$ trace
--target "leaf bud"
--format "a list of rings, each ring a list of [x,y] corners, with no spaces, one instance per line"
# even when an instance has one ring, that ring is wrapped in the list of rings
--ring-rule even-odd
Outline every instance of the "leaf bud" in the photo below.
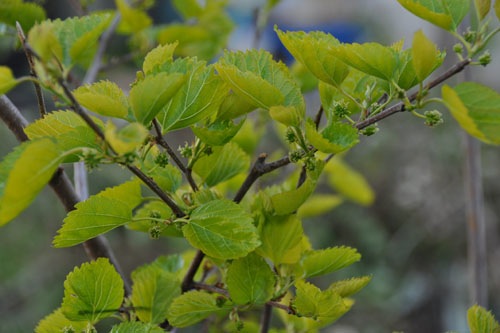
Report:
[[[467,42],[471,43],[475,40],[477,33],[476,35],[476,31],[473,31],[469,29],[464,33],[464,38]]]
[[[360,133],[366,136],[370,136],[376,134],[379,130],[379,129],[376,123],[375,123],[361,130]]]
[[[425,111],[424,113],[425,119],[426,117],[425,123],[427,126],[434,127],[442,123],[443,123],[442,113],[436,110],[431,110],[433,111]]]
[[[492,59],[491,58],[491,53],[490,55],[489,51],[485,51],[479,58],[479,62],[482,66],[486,66],[490,63]]]
[[[463,45],[459,43],[458,43],[453,46],[453,50],[455,53],[460,54],[463,52]]]
[[[286,131],[285,138],[286,136],[286,141],[291,144],[292,143],[296,142],[296,135],[292,128],[288,127]]]

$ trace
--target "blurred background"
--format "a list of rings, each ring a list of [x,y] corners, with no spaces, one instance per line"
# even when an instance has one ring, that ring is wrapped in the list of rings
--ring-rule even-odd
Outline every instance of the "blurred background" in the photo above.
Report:
[[[362,261],[348,269],[316,281],[318,285],[327,286],[329,281],[355,275],[373,275],[373,280],[362,292],[355,296],[356,304],[350,312],[325,332],[345,333],[420,332],[468,331],[466,323],[466,311],[469,306],[468,285],[464,179],[464,134],[444,109],[445,123],[434,129],[425,126],[422,121],[408,114],[398,114],[379,123],[380,131],[374,136],[366,138],[345,157],[348,163],[365,176],[378,196],[371,207],[363,207],[347,201],[327,214],[304,221],[304,226],[315,248],[343,245],[356,247],[363,256]],[[45,189],[26,212],[0,230],[0,332],[31,332],[40,319],[58,307],[63,296],[63,282],[67,273],[88,259],[80,246],[54,250],[50,245],[65,215],[64,209],[50,189]],[[259,44],[287,63],[292,61],[279,42],[272,28],[275,23],[281,30],[321,30],[330,32],[342,41],[353,42],[376,41],[387,45],[404,38],[410,46],[413,33],[420,28],[441,48],[447,50],[449,65],[455,61],[451,47],[454,43],[447,34],[406,12],[396,1],[380,0],[283,0],[272,12]],[[489,307],[496,315],[500,315],[500,246],[499,240],[500,194],[500,152],[498,147],[482,145],[483,174],[489,269]],[[109,234],[109,239],[126,272],[163,254],[174,253],[187,246],[183,241],[169,238],[152,242],[146,235],[118,229]],[[229,48],[245,49],[254,46],[254,12],[264,1],[232,0],[228,9],[237,26],[230,39]],[[108,186],[114,186],[130,176],[124,171],[111,166],[90,173],[90,193],[95,193]],[[499,90],[500,54],[499,43],[495,40],[496,48],[489,48],[494,60],[487,69],[475,68],[470,71],[473,79]],[[37,113],[32,86],[24,84],[7,94],[28,119],[34,119]],[[12,66],[17,77],[28,72],[24,55],[19,51],[12,50],[0,42],[0,64]],[[44,5],[50,18],[72,16],[76,14],[69,0],[45,0]],[[137,68],[130,62],[112,70],[107,76],[125,87],[133,80]],[[177,19],[168,1],[159,1],[151,11],[157,23]],[[0,156],[4,156],[18,143],[4,124],[0,124]],[[319,96],[314,91],[307,96],[311,115],[319,108]],[[174,147],[184,142],[180,135],[170,137]],[[269,142],[261,142],[256,152],[266,152]],[[111,47],[118,49],[125,43],[116,37]],[[110,8],[113,2],[97,1],[94,5]],[[329,188],[319,188],[324,193]]]

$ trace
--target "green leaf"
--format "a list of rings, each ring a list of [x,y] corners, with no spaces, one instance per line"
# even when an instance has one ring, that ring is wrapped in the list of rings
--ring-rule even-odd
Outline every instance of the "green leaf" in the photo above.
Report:
[[[124,127],[116,131],[116,126],[112,122],[108,122],[105,129],[104,133],[106,140],[110,145],[116,153],[120,155],[130,153],[140,148],[144,143],[149,133],[145,126],[139,123],[129,123]]]
[[[29,124],[24,130],[30,140],[32,140],[44,137],[56,137],[62,134],[73,131],[75,128],[86,125],[85,121],[77,114],[72,111],[55,111],[49,113],[44,117],[39,119],[34,122]]]
[[[325,164],[322,162],[317,162],[316,169],[307,173],[307,177],[303,184],[300,187],[271,196],[270,201],[273,209],[273,213],[277,215],[287,215],[295,212],[309,197],[313,192],[316,187],[317,181]]]
[[[199,1],[193,0],[173,0],[172,3],[174,5],[176,10],[181,14],[184,19],[188,19],[194,17],[198,17],[202,14],[203,10],[203,9],[198,2]]]
[[[328,174],[328,182],[333,187],[344,197],[361,205],[368,205],[372,204],[375,198],[374,192],[363,176],[358,172],[349,167],[346,163],[344,163],[340,157],[333,157],[325,167],[325,170]]]
[[[359,136],[356,128],[346,123],[338,122],[332,122],[328,125],[320,132],[316,131],[316,126],[312,119],[308,119],[306,126],[306,137],[315,148],[324,153],[339,153],[346,150],[359,143]]]
[[[343,202],[343,200],[340,196],[336,195],[324,194],[316,194],[309,197],[307,201],[298,209],[297,214],[300,218],[318,216],[322,215],[332,210]]]
[[[447,86],[443,86],[442,91],[442,96],[446,105],[455,119],[465,131],[484,142],[492,144],[500,144],[500,94],[490,88],[480,84],[471,82],[465,82],[458,85],[454,88]]]
[[[110,332],[111,333],[162,333],[165,331],[158,326],[154,326],[148,323],[136,322],[123,322],[118,325],[113,326]]]
[[[10,154],[6,156],[4,160],[0,165],[0,226],[5,224],[13,219],[23,211],[33,201],[36,196],[50,180],[61,162],[61,155],[56,145],[52,140],[44,138],[39,140],[26,142]]]
[[[174,51],[178,44],[178,41],[173,43],[163,45],[159,45],[150,51],[145,57],[143,64],[143,70],[144,74],[148,75],[148,74],[152,73],[155,68],[164,64],[168,62],[173,62],[173,55]]]
[[[151,172],[147,172],[159,186],[163,190],[167,192],[175,192],[182,184],[183,177],[181,171],[176,167],[172,165],[168,165],[162,168],[156,168]]]
[[[426,37],[422,30],[418,30],[414,35],[414,38],[412,44],[412,59],[414,68],[419,81],[425,80],[432,72],[437,66],[440,61],[440,53],[437,48],[435,44]]]
[[[11,90],[13,88],[19,83],[15,78],[10,68],[6,66],[0,66],[0,95],[4,94]]]
[[[167,317],[167,312],[174,298],[181,294],[181,281],[175,274],[168,272],[155,265],[149,265],[140,268],[132,273],[132,283],[133,281],[131,300],[138,318],[142,321],[154,324],[161,324]]]
[[[276,265],[284,263],[296,263],[300,258],[300,253],[296,253],[293,251],[300,243],[304,234],[301,220],[294,214],[284,216],[265,216],[259,226],[259,234],[262,244],[256,251],[260,255],[270,259]]]
[[[116,83],[108,81],[101,81],[89,85],[79,86],[73,93],[79,103],[86,108],[94,112],[103,116],[123,118],[127,118],[129,106],[127,98],[122,90],[118,86]]]
[[[153,119],[167,104],[182,86],[186,79],[186,76],[180,73],[176,73],[168,74],[163,72],[155,75],[149,75],[134,85],[131,89],[129,95],[129,102],[136,119],[143,124],[149,124]]]
[[[244,123],[244,120],[239,122],[238,125],[231,121],[224,120],[222,121],[217,121],[207,127],[198,127],[194,126],[191,128],[195,135],[203,142],[209,145],[214,146],[220,146],[225,144],[229,142],[237,133],[240,129]]]
[[[315,286],[302,280],[298,280],[295,284],[296,288],[296,296],[293,305],[296,310],[301,316],[310,317],[319,320],[327,320],[331,322],[338,319],[350,309],[350,306],[337,294],[332,290],[328,290],[322,291]]]
[[[500,332],[500,325],[495,319],[491,312],[478,305],[475,305],[468,309],[467,314],[467,319],[468,323],[471,333],[496,333]]]
[[[83,321],[72,321],[66,318],[62,312],[62,308],[59,308],[52,313],[44,318],[40,321],[35,329],[35,333],[43,333],[66,332],[71,329],[75,332],[82,332],[87,326],[87,322]]]
[[[220,108],[218,112],[218,119],[223,120],[228,120],[237,118],[250,112],[257,108],[251,103],[249,103],[247,99],[243,98],[236,94],[231,91],[225,98],[221,104]]]
[[[231,309],[231,305],[227,302],[221,305],[219,300],[222,296],[215,294],[209,294],[205,292],[195,290],[184,293],[176,298],[174,300],[168,312],[168,318],[169,322],[172,326],[181,328],[190,326],[208,317],[213,314],[222,313],[226,312]]]
[[[87,263],[82,264],[79,268],[75,268],[72,272],[68,274],[64,283],[64,296],[61,308],[65,317],[71,320],[80,321],[87,321],[94,325],[100,320],[111,316],[118,311],[123,301],[124,295],[124,283],[120,276],[107,258],[98,258],[97,260]]]
[[[59,64],[63,62],[63,48],[61,43],[58,39],[55,32],[54,26],[54,22],[50,21],[43,21],[35,25],[32,28],[29,32],[27,38],[29,44],[44,63],[55,65],[52,62],[54,56]]]
[[[226,279],[227,288],[234,303],[239,305],[254,304],[262,304],[270,300],[273,296],[274,286],[276,282],[275,276],[270,267],[263,258],[252,253],[245,257],[234,261],[228,268]]]
[[[475,8],[479,20],[483,20],[488,14],[491,8],[491,0],[474,0]]]
[[[172,216],[172,211],[164,202],[158,201],[153,201],[148,203],[147,203],[137,210],[132,221],[126,225],[127,228],[136,231],[144,232],[150,234],[155,229],[159,231],[159,236],[165,236],[182,237],[182,231],[172,224],[166,224],[158,221],[158,220],[168,221]],[[153,216],[155,219],[151,219]]]
[[[494,8],[495,14],[498,19],[500,19],[500,1],[496,0],[494,4]]]
[[[344,44],[329,48],[332,56],[336,57],[348,65],[362,72],[386,80],[392,80],[397,64],[397,53],[392,48],[376,43],[368,43],[362,44],[354,43],[352,44]]]
[[[343,247],[336,247],[320,250],[310,251],[304,255],[301,261],[304,272],[304,278],[308,278],[327,274],[348,266],[360,260],[361,256],[355,248]]]
[[[40,5],[33,3],[27,3],[20,0],[2,0],[0,3],[0,21],[14,27],[16,26],[16,21],[19,22],[24,31],[28,31],[36,22],[40,22],[46,20],[46,15],[44,9]]]
[[[253,223],[253,219],[240,205],[228,200],[215,200],[202,205],[194,210],[191,215],[189,222],[183,226],[182,230],[186,238],[192,246],[201,250],[207,255],[215,258],[226,259],[233,259],[245,256],[260,245],[256,229]]]
[[[130,7],[125,0],[115,0],[116,6],[121,15],[121,19],[117,31],[124,34],[133,34],[138,32],[152,25],[152,19],[148,16],[146,12],[135,8]]]
[[[287,126],[292,126],[299,127],[304,116],[303,112],[295,106],[286,106],[281,105],[277,106],[273,106],[269,109],[269,113],[271,118]]]
[[[337,294],[342,297],[348,297],[358,292],[366,286],[371,280],[372,276],[365,276],[361,277],[357,277],[339,281],[335,282],[330,285],[328,289],[333,291]]]
[[[341,84],[348,74],[349,68],[329,51],[331,47],[341,44],[336,38],[329,34],[319,31],[306,33],[302,31],[290,32],[284,32],[274,27],[281,41],[292,55],[320,80],[329,84],[337,86]]]
[[[241,97],[247,100],[251,104],[265,109],[269,109],[273,106],[283,105],[296,107],[303,118],[305,111],[305,104],[300,89],[284,64],[274,61],[270,53],[262,50],[251,50],[246,52],[226,52],[222,58],[215,65],[220,76],[229,84],[233,91]]]
[[[206,185],[211,187],[215,185],[231,178],[247,170],[250,163],[249,156],[236,144],[231,142],[221,147],[217,147],[213,148],[213,152],[208,156],[203,156],[194,164],[193,171],[201,177]]]
[[[213,66],[207,66],[205,62],[194,59],[183,59],[172,65],[185,66],[185,68],[179,69],[185,73],[187,78],[185,82],[176,94],[173,99],[169,102],[158,116],[159,121],[162,125],[164,131],[168,131],[183,128],[192,125],[217,113],[220,106],[227,93],[227,88],[223,81],[214,73]]]
[[[54,239],[53,243],[55,247],[67,247],[75,245],[97,236],[132,221],[132,211],[141,201],[141,193],[139,181],[133,180],[112,188],[109,188],[99,193],[76,205],[74,210],[70,212],[64,220],[63,226],[59,229],[58,234]]]
[[[467,14],[469,10],[469,0],[397,0],[400,4],[415,15],[425,20],[446,30],[452,30],[456,31],[462,20]]]

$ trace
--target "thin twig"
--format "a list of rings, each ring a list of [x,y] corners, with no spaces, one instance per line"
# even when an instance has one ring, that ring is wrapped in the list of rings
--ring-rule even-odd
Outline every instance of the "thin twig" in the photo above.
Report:
[[[268,304],[265,304],[263,309],[262,312],[260,323],[260,333],[266,333],[269,331],[271,319],[272,311],[272,306]]]
[[[237,203],[241,202],[241,201],[252,185],[260,176],[264,174],[263,170],[265,166],[265,161],[267,157],[267,154],[263,153],[258,156],[258,157],[251,170],[244,182],[238,191],[233,199],[233,201]]]
[[[3,94],[0,98],[0,117],[9,128],[15,135],[18,140],[22,142],[29,140],[23,129],[28,125],[27,121],[22,115],[15,105]],[[64,170],[59,167],[51,179],[49,184],[64,206],[67,212],[74,210],[76,205],[80,200]],[[124,281],[126,293],[129,295],[131,290],[130,284],[127,279],[114,255],[112,250],[104,236],[100,235],[93,239],[85,241],[83,245],[87,254],[91,259],[95,259],[99,257],[107,257],[121,276]]]
[[[152,120],[156,133],[156,142],[166,150],[168,154],[179,168],[184,174],[193,191],[198,191],[198,187],[192,176],[192,171],[186,167],[175,153],[174,151],[168,144],[164,139],[161,132],[161,128],[156,118]]]
[[[319,126],[324,112],[324,108],[323,105],[321,105],[315,117],[314,123],[315,123],[316,128],[317,130]]]
[[[400,102],[365,120],[357,123],[355,126],[359,129],[362,129],[371,125],[396,113],[405,111],[405,106],[403,102]],[[470,64],[472,60],[470,59],[464,59],[456,64],[450,68],[445,72],[427,84],[424,88],[424,90],[429,90],[440,84],[456,74],[460,72]],[[414,101],[418,96],[419,92],[418,91],[408,96],[409,101]]]
[[[194,278],[204,258],[205,254],[200,250],[198,250],[195,256],[192,261],[188,271],[183,279],[181,287],[183,292],[187,291],[193,288]]]
[[[35,63],[33,55],[31,51],[26,44],[26,37],[22,28],[19,22],[16,22],[16,27],[20,41],[22,45],[27,59],[29,64],[30,70],[30,74],[35,80],[33,82],[34,87],[38,105],[38,107],[41,117],[44,117],[47,113],[44,98],[41,87],[37,80],[38,79],[38,75],[37,75],[35,67]]]

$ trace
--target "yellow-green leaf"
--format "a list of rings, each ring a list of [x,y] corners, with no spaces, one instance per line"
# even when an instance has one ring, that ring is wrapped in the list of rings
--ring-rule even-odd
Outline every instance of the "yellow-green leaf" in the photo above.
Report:
[[[456,30],[465,16],[466,16],[469,10],[469,0],[397,0],[400,4],[415,15],[425,20],[446,30]]]
[[[359,138],[358,131],[352,126],[348,124],[339,122],[333,122],[326,127],[320,132],[317,131],[314,122],[309,118],[306,124],[306,137],[315,148],[324,153],[338,153],[347,150],[359,142]]]
[[[488,87],[477,83],[469,82],[464,82],[453,88],[445,85],[442,89],[442,96],[446,105],[455,119],[463,129],[473,136],[487,143],[494,144],[500,144],[500,94]]]
[[[435,44],[426,37],[422,30],[418,30],[414,35],[412,46],[412,55],[413,65],[415,69],[416,74],[419,80],[422,81],[429,76],[429,75],[434,69],[439,61],[439,52]]]
[[[88,324],[87,322],[83,321],[72,321],[66,318],[62,312],[62,308],[59,308],[49,315],[45,317],[40,321],[35,329],[35,333],[45,333],[64,332],[64,328],[65,330],[72,329],[76,332],[84,331]]]
[[[374,192],[368,183],[362,175],[347,165],[339,156],[335,156],[326,164],[325,169],[328,175],[329,184],[337,190],[342,196],[359,204],[364,205],[368,205],[372,204],[375,198]]]
[[[16,24],[16,20],[20,24],[24,31],[28,31],[36,22],[40,22],[46,19],[46,15],[44,9],[38,4],[29,2],[25,2],[20,0],[2,0],[0,3],[0,21],[14,27]]]
[[[479,19],[482,20],[487,16],[491,8],[491,0],[474,0],[476,12]]]
[[[301,260],[302,269],[303,269],[304,278],[316,277],[317,276],[324,275],[348,266],[360,260],[361,256],[356,249],[342,246],[319,250],[310,251],[305,254]]]
[[[35,141],[29,141],[20,146],[14,151],[8,155],[0,165],[0,226],[5,224],[13,219],[19,214],[33,201],[36,196],[49,181],[59,165],[61,161],[61,154],[55,143],[46,137]]]
[[[294,57],[319,79],[324,82],[337,86],[341,84],[348,74],[349,68],[329,51],[331,47],[341,44],[336,38],[329,34],[319,31],[306,33],[302,31],[284,32],[274,27],[281,41]]]
[[[6,66],[0,66],[0,95],[4,94],[11,90],[13,88],[18,84],[18,82],[13,75],[13,74],[10,68]]]
[[[303,110],[299,110],[296,106],[286,106],[280,105],[278,106],[272,106],[269,110],[270,116],[275,120],[287,126],[293,126],[298,127],[304,117]]]
[[[310,217],[322,215],[332,210],[343,202],[342,196],[337,195],[323,194],[315,194],[310,197],[297,211],[297,215],[302,218],[306,217]]]
[[[500,19],[500,2],[499,0],[495,0],[494,7],[495,14],[498,19]]]
[[[108,142],[115,152],[121,155],[132,152],[141,147],[147,137],[149,132],[142,124],[138,123],[129,123],[124,127],[116,131],[116,126],[112,122],[108,122],[106,126],[104,134],[107,142]]]
[[[118,87],[117,83],[107,81],[101,81],[88,85],[81,86],[73,92],[79,103],[86,108],[98,114],[105,116],[123,118],[127,118],[129,106],[127,98],[122,90]]]
[[[124,34],[131,34],[136,33],[152,25],[152,20],[147,14],[147,13],[139,9],[133,8],[127,4],[127,0],[115,0],[116,6],[122,17],[119,25],[117,31]]]
[[[468,323],[471,333],[496,333],[500,332],[500,325],[495,319],[491,312],[478,305],[475,305],[468,309],[467,314],[467,319]]]
[[[358,292],[366,286],[371,280],[372,276],[365,276],[353,278],[337,281],[331,284],[328,289],[333,290],[337,294],[342,297],[348,297]]]
[[[174,51],[178,44],[178,42],[162,45],[157,46],[146,55],[143,64],[143,71],[146,75],[153,71],[154,68],[158,66],[163,65],[164,63],[173,61],[173,55]]]

